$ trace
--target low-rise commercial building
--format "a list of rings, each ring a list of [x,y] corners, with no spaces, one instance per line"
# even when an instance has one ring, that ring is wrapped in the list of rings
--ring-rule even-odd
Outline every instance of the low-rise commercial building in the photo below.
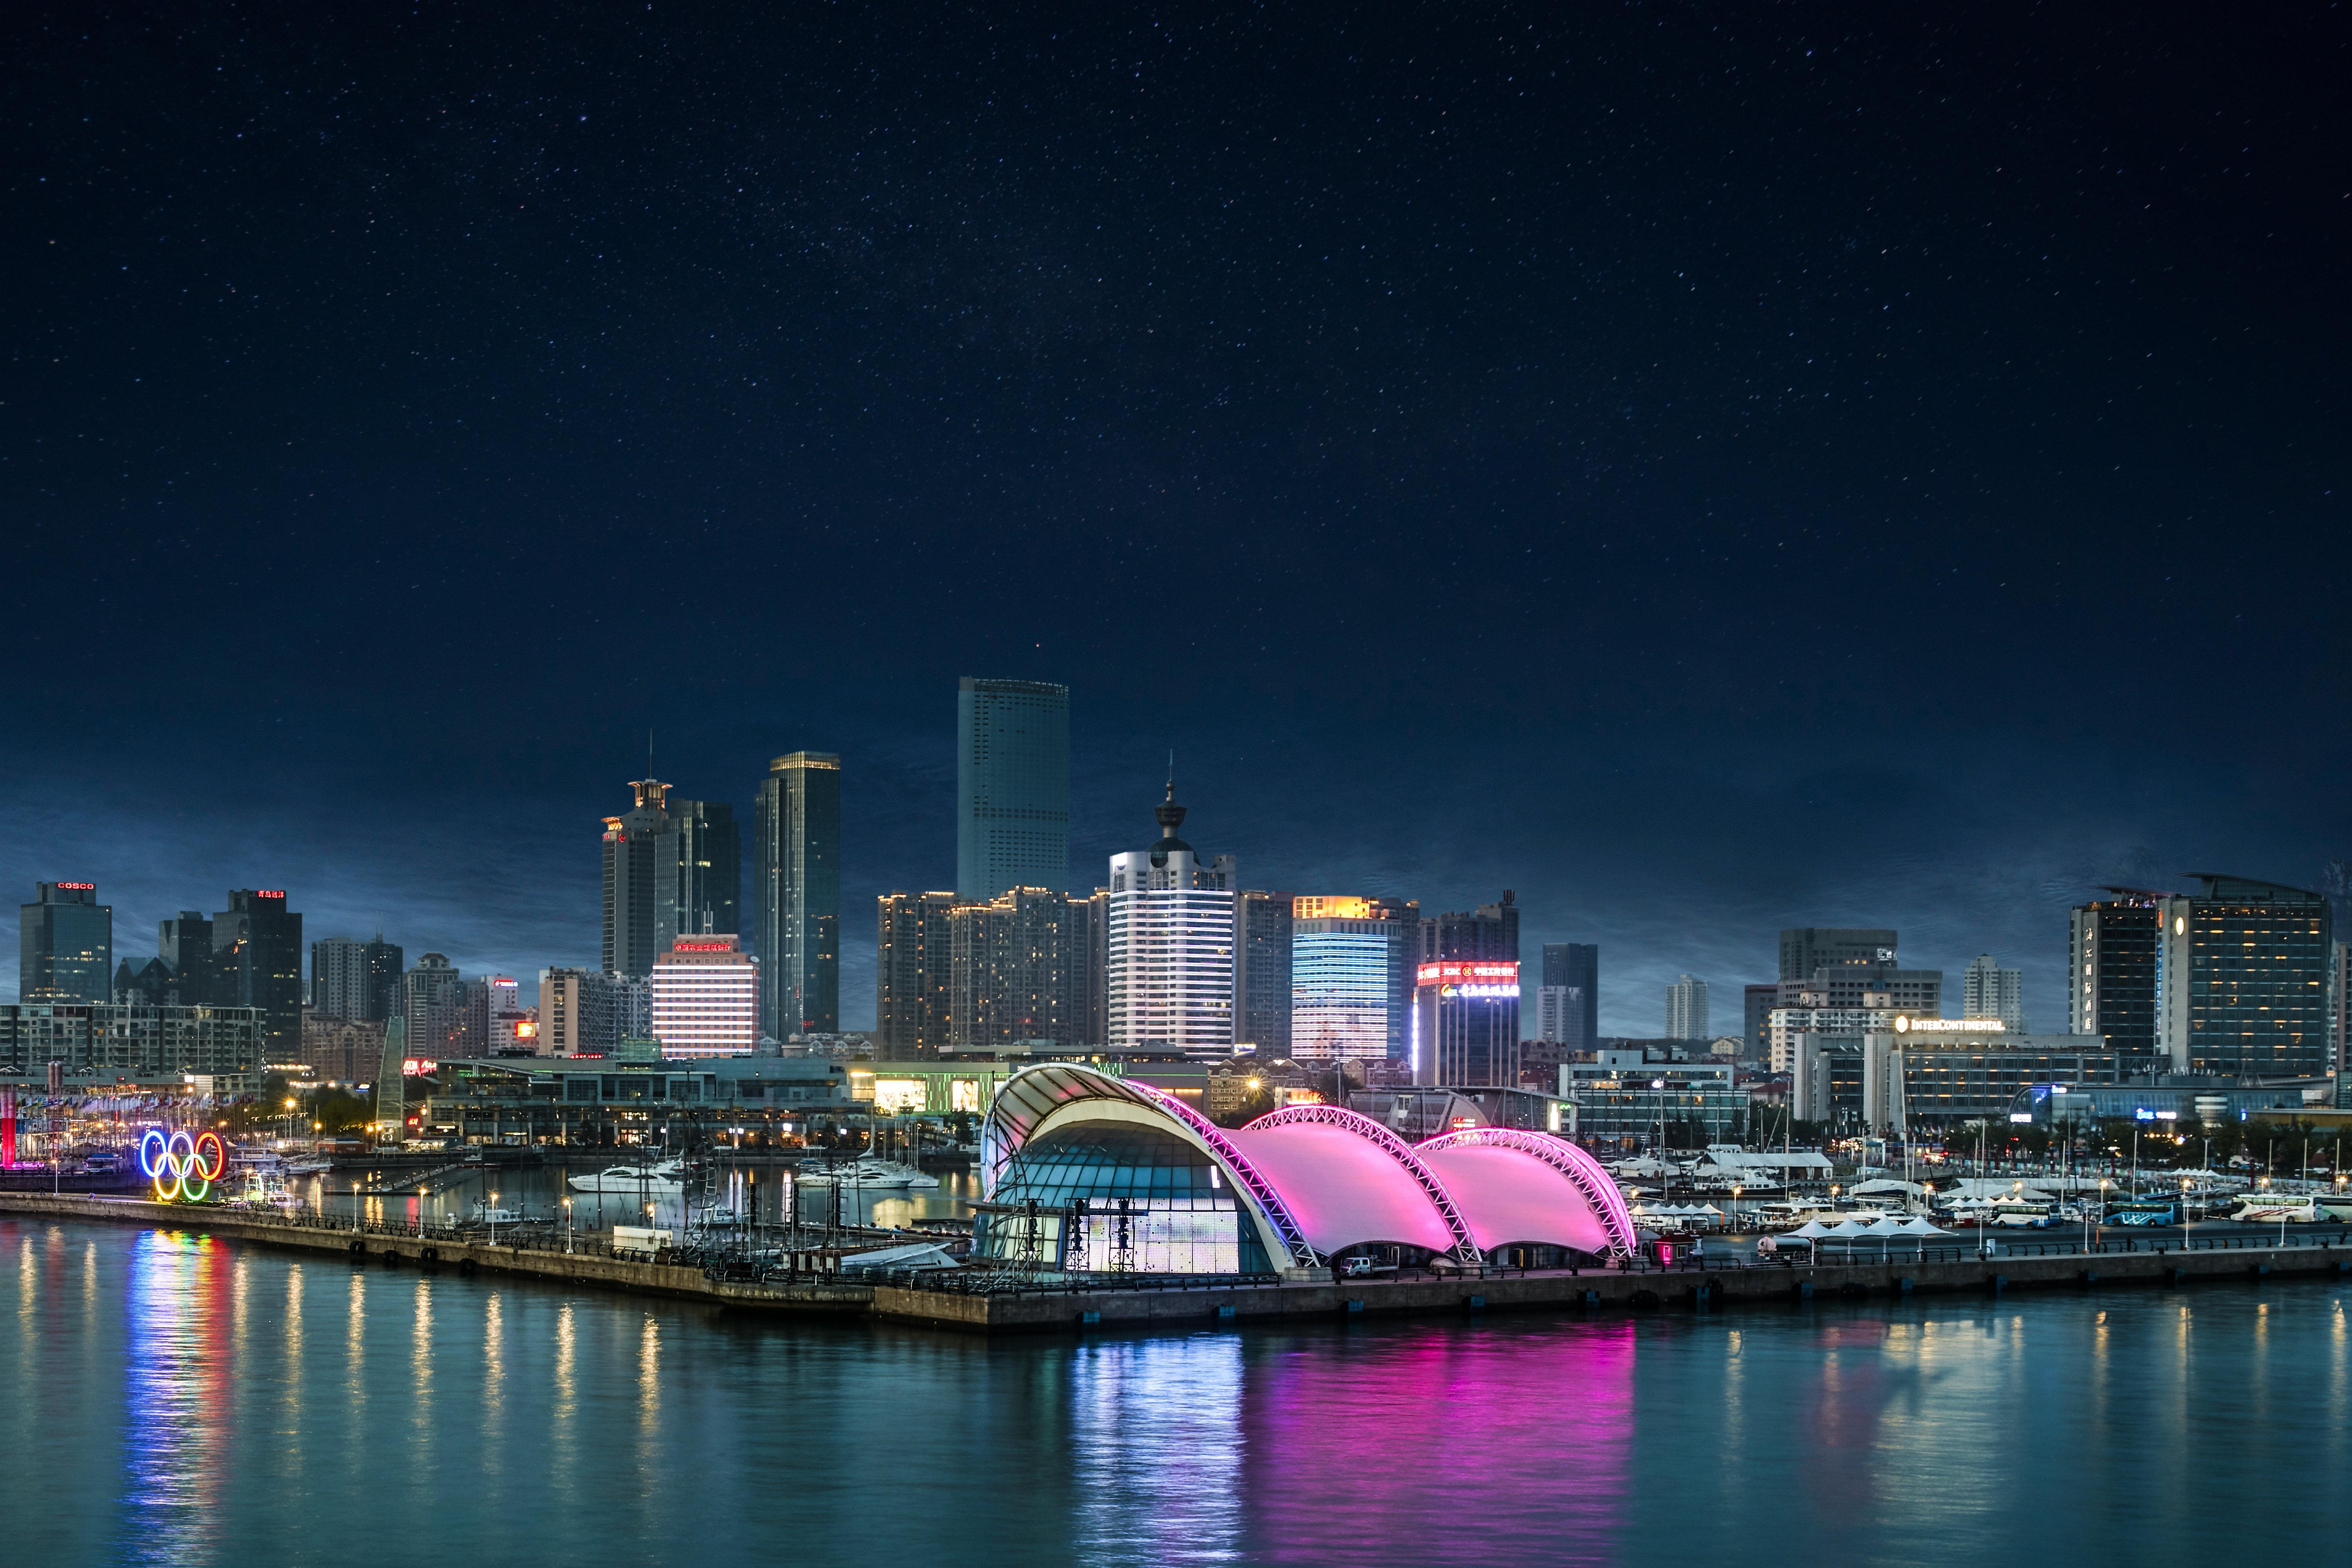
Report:
[[[1654,1146],[1663,1135],[1669,1143],[1683,1146],[1737,1142],[1748,1135],[1749,1091],[1736,1085],[1736,1063],[1723,1057],[1672,1060],[1654,1051],[1601,1049],[1588,1062],[1564,1062],[1559,1068],[1559,1095],[1574,1105],[1575,1134],[1588,1144],[1613,1143],[1625,1148]]]
[[[261,1067],[265,1059],[267,1014],[256,1006],[162,1006],[135,1004],[35,1002],[0,1005],[0,1073],[40,1074],[55,1060],[69,1074],[131,1074],[221,1073]]]

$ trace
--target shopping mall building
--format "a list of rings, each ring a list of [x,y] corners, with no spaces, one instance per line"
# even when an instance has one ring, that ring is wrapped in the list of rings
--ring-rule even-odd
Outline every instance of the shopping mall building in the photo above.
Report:
[[[1499,1264],[1546,1268],[1623,1255],[1634,1247],[1634,1230],[1621,1194],[1605,1170],[1576,1146],[1548,1133],[1486,1126],[1462,1128],[1411,1143],[1377,1121],[1333,1105],[1289,1105],[1236,1130],[1220,1129],[1172,1094],[1078,1064],[1045,1063],[1019,1071],[1000,1086],[984,1126],[982,1158],[985,1194],[976,1225],[974,1261],[1060,1274],[1319,1276],[1353,1257],[1409,1267]]]

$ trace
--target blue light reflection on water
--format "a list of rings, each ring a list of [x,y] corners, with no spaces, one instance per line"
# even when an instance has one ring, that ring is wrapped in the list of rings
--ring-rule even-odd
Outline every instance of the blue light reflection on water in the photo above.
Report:
[[[381,1269],[175,1234],[0,1220],[0,1360],[12,1383],[0,1412],[13,1502],[0,1524],[0,1563],[306,1563],[391,1562],[1213,1563],[1410,1559],[1418,1563],[1969,1562],[2028,1553],[2054,1562],[2227,1563],[2256,1540],[2283,1558],[2335,1560],[2352,1488],[2352,1351],[2342,1289],[2287,1284],[1606,1319],[1519,1317],[1001,1341],[781,1321],[516,1282]]]

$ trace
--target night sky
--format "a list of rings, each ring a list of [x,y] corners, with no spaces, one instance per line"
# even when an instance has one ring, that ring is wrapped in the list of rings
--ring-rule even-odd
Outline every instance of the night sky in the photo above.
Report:
[[[805,746],[845,756],[844,1025],[872,1023],[874,894],[951,885],[954,687],[960,674],[1057,679],[1073,688],[1074,882],[1146,840],[1171,748],[1192,843],[1240,856],[1246,885],[1469,905],[1517,889],[1524,940],[1600,942],[1606,1032],[1654,1035],[1677,971],[1715,982],[1717,1027],[1737,1030],[1739,983],[1771,978],[1781,925],[1894,924],[1906,962],[1957,971],[1979,951],[2024,968],[2029,1020],[2059,1028],[2067,907],[2110,880],[2161,887],[2209,868],[2306,884],[2351,850],[2344,710],[2352,17],[2337,7],[1172,7],[530,5],[15,5],[0,24],[1,502],[11,638],[0,887],[93,879],[116,910],[117,954],[152,954],[155,921],[241,886],[288,887],[311,937],[373,930],[476,973],[596,960],[600,827],[646,761],[687,795],[749,805],[769,756]]]

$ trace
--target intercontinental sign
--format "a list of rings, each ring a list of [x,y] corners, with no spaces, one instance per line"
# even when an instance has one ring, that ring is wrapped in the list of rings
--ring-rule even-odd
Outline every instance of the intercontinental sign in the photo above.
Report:
[[[1999,1019],[1975,1018],[1958,1019],[1925,1018],[1899,1016],[1893,1021],[1895,1033],[1951,1034],[1998,1034],[2005,1032],[2005,1025]]]

